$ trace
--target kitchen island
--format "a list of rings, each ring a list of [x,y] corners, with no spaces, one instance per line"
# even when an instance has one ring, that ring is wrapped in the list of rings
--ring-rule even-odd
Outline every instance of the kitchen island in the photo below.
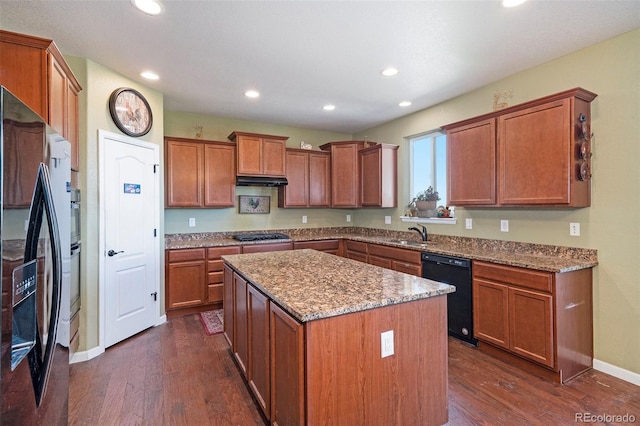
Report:
[[[391,424],[416,425],[445,424],[448,418],[446,294],[456,290],[452,286],[312,250],[287,251],[224,256],[224,299],[225,313],[225,333],[237,362],[265,416],[273,424],[285,425],[292,424]]]

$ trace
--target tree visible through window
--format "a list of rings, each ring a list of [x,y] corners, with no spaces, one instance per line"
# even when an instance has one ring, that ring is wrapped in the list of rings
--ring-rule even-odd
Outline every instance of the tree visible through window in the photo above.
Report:
[[[431,186],[438,192],[441,199],[437,204],[447,206],[446,152],[446,135],[440,132],[430,132],[419,135],[410,138],[410,163],[411,167],[410,176],[410,201],[416,196],[416,194],[426,189]]]

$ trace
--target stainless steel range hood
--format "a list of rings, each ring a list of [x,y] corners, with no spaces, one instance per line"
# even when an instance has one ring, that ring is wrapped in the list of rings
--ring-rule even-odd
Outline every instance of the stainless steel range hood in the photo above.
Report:
[[[283,177],[276,177],[254,176],[236,176],[236,186],[257,186],[278,187],[287,185],[288,183],[287,179]]]

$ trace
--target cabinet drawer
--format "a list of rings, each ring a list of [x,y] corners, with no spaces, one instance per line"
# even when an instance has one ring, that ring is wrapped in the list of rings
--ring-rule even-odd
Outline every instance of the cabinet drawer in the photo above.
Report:
[[[308,241],[294,242],[294,249],[313,249],[321,251],[337,251],[339,248],[339,240],[321,240],[319,241]]]
[[[209,273],[214,272],[221,272],[223,269],[224,262],[221,258],[216,260],[208,260],[207,265],[207,270]]]
[[[553,285],[553,275],[552,273],[521,268],[494,264],[477,261],[473,261],[473,273],[474,277],[480,277],[521,287],[552,293]]]
[[[369,261],[368,263],[372,265],[378,266],[389,269],[392,269],[392,263],[391,259],[375,256],[371,255],[370,254],[368,259]]]
[[[292,242],[287,242],[285,243],[277,243],[261,244],[242,246],[243,253],[250,253],[265,252],[278,251],[291,250],[293,246]]]
[[[209,284],[208,287],[208,301],[209,303],[218,302],[222,302],[223,300],[223,284]]]
[[[349,259],[356,260],[364,263],[368,263],[368,255],[365,253],[360,252],[356,251],[347,251],[345,256]]]
[[[208,281],[207,281],[209,285],[214,284],[218,284],[223,283],[224,279],[224,275],[223,271],[219,271],[214,272],[209,272],[208,275]]]
[[[235,254],[241,254],[241,246],[229,246],[227,247],[216,247],[207,249],[207,256],[209,261],[213,260],[220,259],[222,255]]]
[[[422,276],[422,266],[411,263],[392,261],[392,269],[396,271],[420,277]]]
[[[375,244],[368,244],[368,254],[388,258],[418,265],[421,265],[421,252],[407,249],[398,248]]]
[[[367,253],[367,243],[355,241],[346,241],[344,242],[345,246],[345,250],[352,252],[356,252]]]
[[[198,248],[196,249],[190,249],[168,250],[168,259],[169,263],[188,261],[197,260],[205,260],[205,248]]]

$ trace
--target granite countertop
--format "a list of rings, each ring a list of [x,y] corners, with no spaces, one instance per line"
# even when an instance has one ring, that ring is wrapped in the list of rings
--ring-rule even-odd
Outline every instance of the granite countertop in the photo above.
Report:
[[[514,266],[559,273],[594,267],[598,265],[597,250],[590,249],[485,239],[430,234],[426,246],[421,244],[419,236],[416,232],[395,231],[369,228],[345,227],[341,228],[312,228],[273,230],[268,231],[289,234],[290,240],[276,240],[240,242],[231,238],[233,232],[181,234],[165,235],[165,249],[177,249],[203,247],[216,247],[232,245],[247,245],[331,239],[339,239],[359,241],[384,245],[422,252],[426,251],[441,254]],[[398,241],[407,241],[404,244]]]
[[[406,302],[443,295],[455,291],[455,287],[445,284],[309,249],[236,255],[224,255],[223,259],[246,278],[256,287],[300,321],[304,322]]]

